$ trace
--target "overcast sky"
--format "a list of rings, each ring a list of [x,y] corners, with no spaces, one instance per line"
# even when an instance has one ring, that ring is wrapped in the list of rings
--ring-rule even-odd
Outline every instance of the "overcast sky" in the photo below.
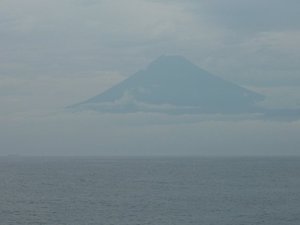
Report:
[[[296,133],[300,134],[300,121],[289,122],[210,119],[181,117],[176,119],[163,115],[139,115],[135,117],[131,115],[96,115],[89,113],[71,115],[61,112],[63,107],[84,100],[105,90],[134,73],[162,54],[176,54],[183,55],[199,66],[219,76],[267,95],[266,105],[274,107],[298,107],[300,103],[300,0],[294,0],[113,0],[0,0],[0,7],[0,154],[126,154],[149,154],[153,153],[172,154],[217,154],[296,154],[300,146]],[[145,121],[155,122],[155,125],[148,125]],[[230,128],[231,132],[225,132]]]

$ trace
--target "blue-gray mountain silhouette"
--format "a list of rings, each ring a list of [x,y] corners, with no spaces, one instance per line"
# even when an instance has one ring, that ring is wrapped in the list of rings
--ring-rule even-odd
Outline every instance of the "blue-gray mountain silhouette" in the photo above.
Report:
[[[174,113],[246,113],[256,111],[256,103],[264,98],[262,95],[215,76],[193,64],[183,57],[179,56],[161,56],[153,62],[144,70],[138,72],[127,79],[104,92],[81,103],[72,106],[72,108],[94,110],[102,112],[136,112],[140,111]]]

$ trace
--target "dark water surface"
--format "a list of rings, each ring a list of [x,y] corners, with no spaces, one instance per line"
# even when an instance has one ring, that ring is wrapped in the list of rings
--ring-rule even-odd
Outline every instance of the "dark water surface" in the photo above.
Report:
[[[129,158],[22,158],[1,157],[0,162],[0,225],[95,225],[169,225],[244,225],[248,224],[285,225],[300,225],[300,158]]]

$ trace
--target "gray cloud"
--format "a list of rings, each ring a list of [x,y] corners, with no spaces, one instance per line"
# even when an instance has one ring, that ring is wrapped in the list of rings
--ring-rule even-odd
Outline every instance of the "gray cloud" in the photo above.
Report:
[[[243,119],[236,121],[226,118],[165,117],[161,115],[138,114],[122,116],[118,115],[71,114],[47,115],[59,108],[84,100],[108,88],[132,73],[142,68],[156,57],[163,54],[179,54],[185,56],[201,67],[224,78],[260,91],[267,94],[266,105],[273,107],[294,107],[299,105],[300,65],[298,61],[300,57],[300,12],[300,2],[296,0],[281,1],[277,0],[200,0],[177,1],[159,0],[51,0],[1,0],[0,6],[0,132],[1,154],[16,153],[27,154],[85,154],[80,150],[88,147],[87,154],[139,154],[141,148],[145,148],[144,154],[163,154],[183,154],[182,149],[189,149],[188,154],[222,154],[222,147],[226,146],[225,154],[296,154],[299,148],[299,121],[289,123],[267,122]],[[48,116],[40,117],[41,111]]]
[[[298,22],[300,18],[300,2],[296,0],[289,0],[285,1],[277,0],[229,0],[225,1],[221,0],[189,0],[185,1],[181,0],[173,1],[165,0],[163,1],[172,4],[175,2],[182,4],[189,10],[196,14],[199,18],[203,19],[205,17],[214,23],[216,23],[223,27],[235,30],[237,29],[250,32],[288,30],[299,30],[300,26]],[[164,0],[155,0],[153,1],[160,2]]]
[[[40,1],[30,0],[25,4],[17,0],[4,2],[3,12],[1,20],[7,21],[2,24],[1,35],[3,39],[1,47],[2,51],[5,55],[5,60],[9,67],[6,73],[18,73],[22,72],[27,74],[36,73],[42,74],[51,72],[55,74],[62,72],[89,72],[95,69],[113,69],[122,66],[126,71],[127,55],[131,55],[130,60],[138,58],[144,47],[151,43],[160,41],[176,32],[176,23],[183,19],[184,15],[176,13],[180,10],[175,7],[171,8],[160,4],[156,4],[145,1],[130,0],[126,2],[122,1],[100,1],[92,5],[80,4],[75,4],[70,1]],[[21,70],[11,71],[18,64]],[[15,10],[15,4],[19,4],[18,10]],[[123,60],[125,63],[116,63]]]
[[[225,1],[218,0],[210,1],[156,1],[144,0],[110,1],[106,0],[98,1],[40,1],[32,0],[28,1],[12,0],[2,2],[0,21],[1,42],[0,47],[2,54],[0,68],[0,75],[10,75],[29,76],[34,74],[39,75],[89,74],[96,70],[116,70],[126,75],[131,74],[156,57],[164,53],[181,54],[193,60],[201,66],[224,77],[238,82],[256,84],[279,83],[283,80],[290,80],[288,84],[300,83],[298,75],[300,69],[297,60],[300,55],[298,17],[299,1],[270,1],[239,1],[235,0]]]
[[[274,0],[271,2],[267,0],[257,1],[259,0],[252,1],[246,0],[242,1],[235,0],[223,2],[225,1],[218,1],[213,5],[213,9],[217,18],[219,15],[220,21],[224,22],[231,28],[236,28],[244,30],[262,31],[293,30],[299,30],[300,26],[297,22],[300,18],[300,10],[299,12],[300,5],[299,1],[289,0],[284,2],[279,0]]]

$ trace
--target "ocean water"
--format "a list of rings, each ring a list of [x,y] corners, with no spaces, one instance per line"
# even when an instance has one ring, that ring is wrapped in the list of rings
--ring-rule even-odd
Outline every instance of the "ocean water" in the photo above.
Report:
[[[0,225],[144,225],[260,225],[300,225],[300,158],[196,158],[96,158],[89,157],[68,158],[1,157],[0,162]]]

